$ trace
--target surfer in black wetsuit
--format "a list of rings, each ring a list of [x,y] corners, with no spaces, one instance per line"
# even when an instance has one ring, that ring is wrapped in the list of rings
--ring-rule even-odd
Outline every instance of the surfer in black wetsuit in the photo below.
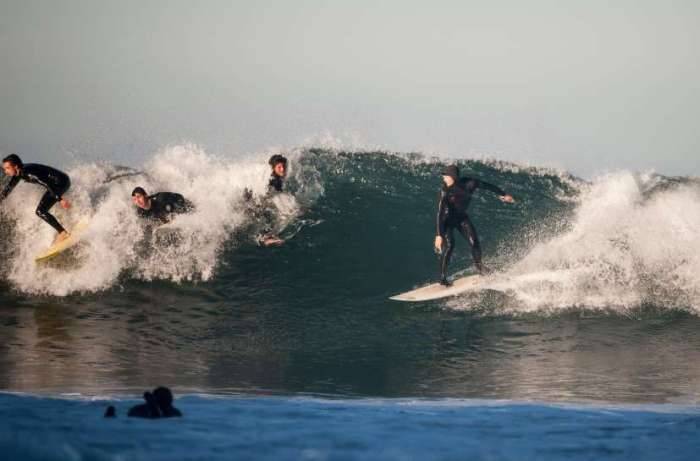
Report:
[[[70,187],[70,178],[63,172],[48,166],[39,164],[24,164],[17,154],[11,154],[3,159],[3,168],[6,175],[13,177],[0,194],[0,201],[4,200],[12,191],[21,180],[43,186],[46,190],[37,207],[36,214],[55,229],[58,233],[54,243],[60,242],[69,236],[67,231],[49,211],[57,202],[65,209],[70,208],[70,202],[63,197]]]
[[[173,395],[169,388],[165,387],[157,387],[152,393],[147,391],[143,395],[145,403],[132,407],[128,412],[128,417],[136,417],[152,419],[175,417],[182,417],[182,412],[173,406]]]
[[[470,244],[474,263],[479,273],[484,274],[486,270],[481,261],[481,250],[479,240],[475,229],[468,217],[466,211],[472,195],[477,188],[482,188],[496,193],[501,201],[508,203],[514,203],[513,197],[494,185],[472,178],[460,178],[458,169],[456,165],[450,165],[443,170],[443,185],[440,193],[437,216],[437,233],[434,244],[436,252],[441,253],[440,268],[440,284],[451,285],[447,278],[447,268],[455,245],[454,234],[454,229],[458,230]]]
[[[194,205],[179,193],[165,192],[160,192],[149,196],[142,187],[136,187],[132,192],[132,202],[136,205],[139,216],[163,223],[169,222],[175,214],[180,214],[189,212],[194,209]]]
[[[276,154],[271,156],[268,162],[272,170],[268,183],[266,195],[260,201],[255,201],[252,191],[245,189],[244,194],[244,198],[249,204],[246,213],[255,221],[263,224],[263,230],[256,239],[258,243],[263,246],[273,246],[280,245],[285,242],[275,234],[274,231],[276,217],[273,206],[268,200],[275,194],[283,192],[284,182],[286,178],[288,161],[287,158],[279,154]]]
[[[287,172],[287,165],[288,161],[286,157],[276,154],[271,157],[268,162],[272,169],[271,176],[268,185],[268,195],[277,192],[282,192],[284,182]]]

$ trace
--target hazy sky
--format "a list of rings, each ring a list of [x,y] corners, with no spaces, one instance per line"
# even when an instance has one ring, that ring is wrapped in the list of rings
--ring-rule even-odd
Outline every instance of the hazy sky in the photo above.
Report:
[[[64,165],[84,157],[134,163],[166,145],[190,140],[217,154],[239,155],[273,146],[293,146],[325,133],[362,145],[379,145],[392,150],[420,151],[456,157],[488,156],[536,165],[558,166],[586,176],[609,169],[654,170],[668,174],[700,174],[700,3],[695,1],[520,1],[201,1],[0,1],[0,153],[18,152],[26,158]]]

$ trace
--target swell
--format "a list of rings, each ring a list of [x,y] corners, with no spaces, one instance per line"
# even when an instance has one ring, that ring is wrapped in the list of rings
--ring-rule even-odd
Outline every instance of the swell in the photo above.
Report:
[[[192,145],[170,147],[154,155],[139,172],[105,164],[91,164],[68,170],[74,180],[73,199],[77,208],[91,216],[93,224],[84,244],[63,266],[36,266],[32,259],[39,243],[47,244],[52,231],[34,216],[32,205],[41,192],[29,186],[3,203],[3,236],[9,243],[3,280],[14,290],[30,296],[93,293],[154,281],[169,283],[175,292],[196,283],[236,301],[260,296],[270,300],[284,299],[290,288],[305,305],[384,302],[386,296],[435,279],[438,264],[431,248],[434,231],[435,201],[445,160],[414,154],[336,151],[303,147],[284,152],[290,159],[289,195],[276,203],[289,241],[282,248],[262,249],[254,246],[251,222],[241,198],[245,188],[264,194],[268,169],[265,154],[235,160],[213,156]],[[700,305],[697,272],[700,266],[694,235],[700,230],[697,183],[692,179],[620,172],[585,182],[566,173],[491,160],[459,160],[461,172],[498,185],[516,197],[516,205],[504,205],[488,192],[477,193],[469,210],[481,239],[486,263],[500,272],[489,285],[501,294],[462,297],[445,303],[455,309],[474,309],[494,301],[499,309],[517,312],[579,307],[625,309],[648,305],[695,310]],[[177,217],[173,225],[181,235],[177,245],[139,247],[145,236],[130,204],[130,190],[140,184],[149,191],[168,190],[180,192],[196,204],[195,214]],[[471,268],[466,244],[460,241],[451,267],[458,271]],[[79,213],[61,216],[70,223]]]

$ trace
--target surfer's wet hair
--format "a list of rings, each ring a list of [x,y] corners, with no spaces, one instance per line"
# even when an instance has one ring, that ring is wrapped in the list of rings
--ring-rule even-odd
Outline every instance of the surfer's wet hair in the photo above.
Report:
[[[145,190],[141,187],[138,187],[134,188],[131,195],[132,197],[138,194],[145,196],[147,196],[147,194]]]
[[[274,168],[277,164],[282,163],[286,168],[288,162],[287,158],[279,154],[274,154],[276,155],[271,156],[268,162],[270,166]]]
[[[16,167],[23,167],[23,162],[19,156],[15,154],[11,154],[9,155],[3,159],[3,163],[7,162],[11,164]]]

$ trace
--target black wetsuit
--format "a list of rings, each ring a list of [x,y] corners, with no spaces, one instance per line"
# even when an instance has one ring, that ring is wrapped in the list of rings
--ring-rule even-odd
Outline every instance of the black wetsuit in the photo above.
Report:
[[[59,202],[70,187],[70,178],[63,172],[48,166],[39,164],[25,164],[20,170],[19,175],[13,177],[0,194],[0,201],[7,197],[21,180],[31,183],[41,185],[47,190],[41,199],[36,210],[36,214],[60,233],[66,231],[49,211],[57,202]]]
[[[283,192],[284,177],[279,176],[272,172],[268,185],[268,196],[272,193],[279,192]]]
[[[150,208],[146,209],[138,208],[137,211],[139,216],[165,223],[169,221],[174,214],[186,213],[194,209],[193,204],[184,198],[181,194],[169,192],[160,192],[149,196]]]
[[[477,188],[484,188],[502,196],[507,194],[497,186],[476,179],[468,178],[461,178],[449,187],[443,186],[440,193],[437,217],[437,235],[441,236],[444,242],[440,265],[440,272],[441,280],[445,282],[447,275],[447,269],[455,245],[454,236],[454,229],[458,230],[470,244],[474,263],[478,271],[482,273],[484,269],[481,259],[481,250],[479,240],[475,229],[468,217],[466,211],[472,195]]]
[[[146,403],[134,406],[130,408],[127,414],[128,417],[136,417],[152,419],[175,417],[182,417],[182,413],[172,405],[172,401],[167,401],[159,400],[157,394],[149,392],[145,392],[143,396]]]
[[[256,240],[260,243],[267,237],[273,236],[277,221],[277,215],[274,205],[269,199],[276,194],[283,192],[284,182],[285,178],[277,175],[273,172],[270,177],[267,188],[267,193],[261,198],[256,200],[252,191],[246,188],[244,191],[243,197],[247,203],[246,213],[249,218],[256,223],[257,232],[258,234]]]

